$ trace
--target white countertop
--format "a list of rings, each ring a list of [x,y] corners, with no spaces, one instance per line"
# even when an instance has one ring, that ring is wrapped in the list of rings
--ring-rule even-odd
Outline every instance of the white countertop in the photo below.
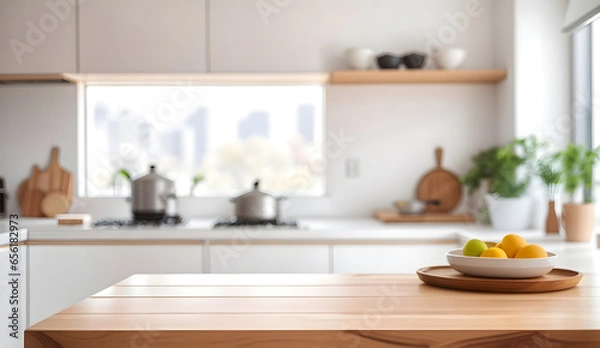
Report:
[[[255,240],[326,241],[372,241],[402,241],[409,242],[446,241],[453,240],[460,243],[472,238],[494,241],[500,240],[505,234],[513,232],[494,230],[490,226],[474,224],[414,223],[383,223],[375,219],[298,219],[299,229],[253,227],[212,229],[217,219],[191,219],[184,225],[168,227],[116,228],[108,227],[94,228],[89,225],[61,226],[53,219],[21,218],[19,222],[20,232],[19,241],[42,241],[137,240],[189,240],[224,241],[241,238]],[[527,230],[517,232],[531,242],[540,242],[559,243],[565,240],[563,235],[547,235],[541,230]],[[8,220],[0,220],[0,230],[8,231]],[[8,232],[0,233],[0,246],[8,240]]]
[[[473,224],[406,223],[386,224],[374,219],[298,219],[300,229],[231,228],[211,229],[216,219],[193,219],[183,226],[160,228],[93,228],[89,226],[59,226],[54,219],[21,219],[19,223],[20,229],[19,241],[36,241],[41,244],[48,242],[54,244],[64,242],[119,242],[151,241],[160,242],[186,242],[193,241],[213,243],[236,243],[250,241],[254,243],[268,242],[321,244],[330,245],[350,244],[359,245],[428,245],[433,244],[449,250],[457,248],[470,238],[477,238],[487,241],[500,241],[505,234],[516,232],[495,230],[488,226]],[[564,235],[548,235],[540,230],[516,231],[531,243],[535,243],[558,255],[557,267],[575,269],[587,273],[600,273],[600,251],[596,243],[596,235],[590,243],[580,243],[566,242]],[[8,244],[9,232],[0,233],[0,245]],[[7,230],[8,224],[7,220],[0,220],[0,230]]]

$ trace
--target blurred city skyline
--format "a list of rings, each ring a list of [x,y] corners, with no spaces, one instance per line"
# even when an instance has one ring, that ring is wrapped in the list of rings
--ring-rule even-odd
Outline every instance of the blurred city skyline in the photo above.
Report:
[[[119,103],[111,99],[114,90],[104,87],[88,90],[88,135],[87,139],[88,173],[92,173],[102,167],[109,171],[124,168],[130,171],[134,177],[145,174],[150,163],[156,164],[160,172],[176,182],[179,193],[190,192],[190,178],[199,173],[207,176],[205,191],[198,194],[220,195],[236,192],[248,185],[246,178],[258,175],[265,176],[267,188],[269,179],[274,183],[271,188],[277,191],[311,195],[323,191],[324,185],[321,178],[303,178],[303,182],[310,182],[301,191],[285,182],[298,182],[297,178],[299,171],[304,176],[318,176],[322,173],[306,173],[310,163],[322,154],[323,130],[322,89],[318,87],[307,88],[303,86],[283,90],[284,98],[246,98],[244,107],[238,103],[231,103],[232,109],[220,103],[211,104],[208,98],[198,98],[195,105],[184,108],[171,115],[166,124],[157,124],[146,106],[133,96],[133,92],[142,98],[147,98],[144,94],[130,88],[119,95],[130,94],[131,103],[121,97]],[[88,175],[88,195],[112,195],[114,190],[109,183],[96,182]],[[246,87],[245,91],[232,86],[243,95],[268,93],[272,96],[273,89],[265,90],[261,87]],[[290,94],[297,96],[295,101],[290,99]],[[236,94],[222,89],[223,93]],[[165,88],[164,93],[174,93]]]

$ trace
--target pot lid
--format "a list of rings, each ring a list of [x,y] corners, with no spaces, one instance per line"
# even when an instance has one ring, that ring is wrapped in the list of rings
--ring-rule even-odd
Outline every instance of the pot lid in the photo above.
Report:
[[[156,166],[154,165],[150,165],[150,172],[147,174],[133,181],[135,183],[139,182],[154,181],[164,181],[171,184],[175,183],[171,180],[167,178],[156,173]]]
[[[261,181],[257,179],[253,184],[253,188],[252,190],[241,195],[233,199],[234,201],[239,199],[252,197],[250,198],[261,198],[266,196],[269,197],[273,197],[273,196],[267,193],[260,191],[259,186]]]

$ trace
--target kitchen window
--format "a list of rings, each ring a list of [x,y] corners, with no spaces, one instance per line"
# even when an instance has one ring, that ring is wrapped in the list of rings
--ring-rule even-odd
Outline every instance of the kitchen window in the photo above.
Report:
[[[157,172],[176,182],[178,196],[220,197],[236,195],[249,189],[256,178],[261,180],[261,189],[271,193],[292,196],[319,196],[325,194],[324,160],[324,88],[320,86],[131,86],[88,85],[85,89],[85,178],[83,191],[87,197],[128,196],[130,188],[126,176],[134,178],[146,174],[151,163],[156,165]]]

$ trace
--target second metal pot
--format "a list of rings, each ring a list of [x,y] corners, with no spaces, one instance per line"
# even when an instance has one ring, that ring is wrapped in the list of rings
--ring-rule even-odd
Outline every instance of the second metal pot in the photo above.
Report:
[[[279,202],[284,198],[278,198],[259,190],[259,180],[255,180],[252,190],[235,198],[230,200],[235,204],[235,214],[237,219],[243,221],[276,221],[279,217]]]

